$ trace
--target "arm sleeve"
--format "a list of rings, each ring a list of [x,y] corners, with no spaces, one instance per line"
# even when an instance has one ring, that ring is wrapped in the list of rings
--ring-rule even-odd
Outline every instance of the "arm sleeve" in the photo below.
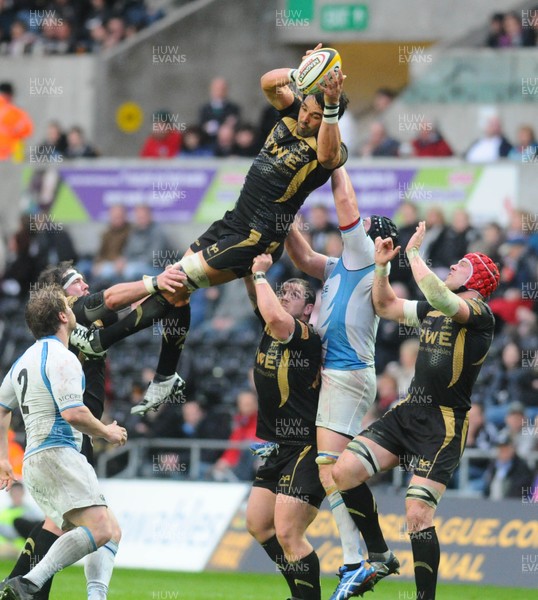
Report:
[[[18,402],[14,388],[12,384],[11,378],[12,370],[5,376],[0,388],[0,406],[4,407],[5,409],[13,411],[18,404]]]
[[[54,363],[47,361],[46,371],[53,397],[60,411],[83,405],[83,374],[81,364],[71,352],[70,356],[60,361]]]
[[[404,300],[403,308],[404,314],[404,325],[410,327],[420,327],[421,321],[418,316],[418,301]]]
[[[371,265],[374,263],[374,254],[375,246],[373,241],[364,229],[364,224],[361,217],[358,222],[345,229],[339,228],[342,234],[344,246],[342,256],[343,266],[350,271],[359,270]]]

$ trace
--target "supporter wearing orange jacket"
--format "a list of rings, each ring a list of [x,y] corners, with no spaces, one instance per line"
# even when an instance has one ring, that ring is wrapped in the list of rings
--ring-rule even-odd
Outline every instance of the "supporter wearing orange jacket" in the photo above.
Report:
[[[19,145],[23,139],[29,137],[33,131],[33,123],[29,115],[23,110],[15,105],[12,101],[14,93],[13,87],[10,83],[4,82],[0,84],[0,160],[7,160],[15,156]]]

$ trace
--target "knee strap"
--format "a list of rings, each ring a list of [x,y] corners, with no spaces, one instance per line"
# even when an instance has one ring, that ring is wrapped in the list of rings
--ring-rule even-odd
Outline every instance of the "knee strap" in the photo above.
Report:
[[[440,492],[431,486],[424,485],[410,484],[406,494],[406,500],[415,500],[423,502],[435,510],[437,507],[442,495]]]
[[[353,453],[361,462],[370,476],[372,476],[381,470],[377,459],[368,446],[358,439],[354,439],[348,444],[346,449]]]
[[[188,278],[186,287],[192,292],[196,289],[210,287],[210,282],[201,262],[200,255],[197,253],[183,257],[175,266],[179,265]]]
[[[336,463],[341,453],[337,452],[329,451],[324,451],[318,450],[318,454],[315,460],[318,465],[330,465]]]

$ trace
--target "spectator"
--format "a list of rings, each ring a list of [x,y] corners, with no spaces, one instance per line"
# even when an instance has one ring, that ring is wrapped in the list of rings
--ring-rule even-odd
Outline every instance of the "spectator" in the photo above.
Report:
[[[505,35],[504,28],[504,13],[494,13],[490,19],[488,35],[486,41],[486,45],[491,48],[499,48],[501,38]]]
[[[513,443],[509,435],[505,433],[497,439],[497,445],[496,458],[491,461],[486,474],[486,484],[485,495],[493,500],[498,500],[506,498],[516,498],[522,500],[525,488],[529,489],[532,485],[532,473],[524,460],[517,454]]]
[[[381,87],[377,89],[375,93],[373,103],[373,107],[375,112],[380,114],[387,110],[394,100],[396,96],[396,92],[388,88]]]
[[[260,440],[256,437],[257,414],[258,404],[256,392],[248,390],[239,392],[237,399],[237,412],[233,420],[234,424],[232,433],[229,439],[236,442],[243,441],[255,442]],[[217,461],[213,469],[213,477],[218,480],[233,480],[251,481],[255,471],[255,464],[254,459],[249,450],[228,449]]]
[[[485,419],[483,404],[474,402],[471,407],[468,414],[468,431],[467,435],[466,448],[476,449],[486,451],[490,451],[495,447],[498,436],[498,432],[495,426],[490,422]],[[488,467],[490,461],[486,458],[474,458],[469,460],[469,490],[483,493],[486,486],[486,480],[485,478]]]
[[[243,124],[236,129],[233,150],[233,154],[240,157],[253,157],[257,155],[260,149],[260,146],[256,134],[256,132],[253,126],[249,124]]]
[[[25,111],[13,104],[14,92],[13,84],[4,81],[0,85],[0,161],[11,159],[22,159],[22,141],[33,133],[33,124],[31,118]]]
[[[466,160],[472,163],[480,163],[491,162],[507,157],[512,149],[512,146],[503,134],[500,118],[495,115],[491,115],[487,120],[483,130],[483,136],[472,143],[465,155]]]
[[[533,32],[528,29],[523,29],[523,28],[520,16],[516,12],[511,12],[504,15],[503,24],[504,32],[500,35],[499,42],[499,47],[504,48],[513,48],[534,46],[535,42]]]
[[[67,137],[63,132],[60,124],[58,121],[52,120],[47,124],[47,128],[44,140],[39,145],[39,151],[47,156],[57,158],[59,159],[63,157],[67,149]]]
[[[226,414],[220,414],[213,412],[206,412],[199,402],[195,401],[190,401],[182,404],[182,422],[180,426],[179,437],[183,439],[200,439],[223,440],[227,439],[230,435],[230,417]],[[202,479],[206,478],[214,464],[222,453],[218,450],[205,449],[201,451],[200,462],[200,472],[196,474],[191,473],[190,454],[187,450],[181,450],[181,463],[185,464],[191,477],[195,476]]]
[[[97,157],[98,153],[91,145],[86,142],[83,130],[78,126],[74,126],[68,131],[67,138],[67,146],[66,157],[70,159],[93,157]]]
[[[437,275],[442,279],[447,275],[451,262],[451,249],[447,247],[446,241],[448,229],[442,209],[436,206],[431,206],[426,213],[426,222],[427,228],[425,238],[422,247],[424,256],[427,261],[430,268],[434,269]]]
[[[168,248],[168,242],[159,225],[153,222],[151,209],[145,205],[137,205],[134,210],[134,221],[124,251],[123,260],[118,260],[117,264],[120,269],[124,280],[129,281],[141,279],[143,275],[157,275],[159,269],[153,265],[155,257],[163,254]]]
[[[16,558],[24,546],[25,541],[31,531],[42,519],[42,515],[40,511],[33,506],[24,501],[25,490],[23,484],[16,480],[9,491],[10,501],[10,505],[0,511],[0,553],[3,558]]]
[[[160,110],[153,113],[152,132],[145,141],[140,152],[140,156],[146,158],[173,158],[181,152],[183,139],[181,133],[172,121],[173,121],[171,113],[167,110]]]
[[[517,134],[517,145],[513,147],[508,156],[511,159],[523,162],[531,163],[538,160],[538,142],[532,127],[528,125],[523,125],[519,127]]]
[[[213,150],[205,142],[203,133],[200,127],[196,126],[188,126],[183,135],[183,143],[181,152],[179,156],[183,158],[193,157],[191,158],[213,156]]]
[[[45,21],[42,28],[42,38],[40,42],[44,54],[49,55],[57,55],[70,54],[76,52],[78,46],[73,32],[72,25],[66,18],[52,22]]]
[[[37,39],[37,38],[33,33],[29,31],[26,23],[21,19],[17,19],[12,24],[10,30],[10,41],[5,48],[5,53],[9,56],[20,56],[32,53],[33,47]]]
[[[388,135],[384,125],[381,122],[377,121],[370,125],[370,131],[368,139],[361,151],[361,156],[366,157],[394,157],[398,156],[400,143]]]
[[[272,105],[268,104],[264,108],[261,115],[258,127],[259,131],[259,136],[258,145],[261,149],[268,135],[272,129],[279,119],[279,113]]]
[[[235,126],[231,121],[227,121],[220,126],[217,133],[216,142],[214,148],[214,156],[219,157],[229,157],[234,153],[235,147]]]
[[[497,222],[490,222],[481,229],[481,237],[470,244],[469,249],[470,252],[481,252],[487,255],[495,262],[500,262],[501,258],[499,250],[504,240],[504,235],[503,230]]]
[[[124,19],[120,16],[117,15],[112,17],[106,22],[105,27],[107,34],[103,46],[105,50],[115,46],[125,39],[126,35],[126,25]]]
[[[200,110],[200,126],[211,142],[216,142],[219,128],[223,123],[227,122],[234,127],[240,116],[240,111],[239,107],[228,99],[228,85],[224,78],[219,77],[212,80],[209,88],[210,98],[209,102],[203,105]]]
[[[106,287],[119,279],[122,265],[122,255],[128,239],[131,227],[127,220],[126,208],[122,205],[115,205],[110,207],[108,215],[109,226],[103,233],[101,237],[101,244],[95,256],[92,271],[93,278],[98,279],[101,283],[102,287]]]
[[[520,236],[509,239],[503,244],[499,250],[502,258],[501,281],[503,288],[515,288],[521,291],[522,285],[532,281],[536,281],[537,265],[537,258],[528,245],[525,237]]]
[[[456,208],[452,215],[452,222],[446,231],[445,242],[449,250],[448,259],[448,264],[450,265],[459,260],[463,256],[468,253],[470,245],[478,240],[480,234],[477,229],[471,226],[469,214],[464,208]]]
[[[536,448],[536,441],[534,435],[534,428],[530,426],[530,420],[526,414],[526,408],[524,404],[518,400],[514,400],[508,405],[508,409],[505,418],[505,427],[500,434],[506,433],[510,438],[515,448],[517,454],[521,457],[527,460],[530,454]]]
[[[316,204],[310,209],[309,214],[308,231],[311,238],[311,246],[315,252],[324,252],[326,247],[327,237],[331,233],[339,233],[338,227],[331,221],[328,207],[322,204]]]
[[[417,136],[411,143],[413,151],[413,155],[419,157],[445,157],[452,156],[453,152],[451,148],[442,136],[437,127],[432,121],[427,121],[421,124],[421,128]]]
[[[72,260],[76,263],[78,260],[78,256],[70,234],[63,225],[54,221],[46,211],[42,211],[32,216],[32,221],[31,225],[35,226],[38,230],[35,237],[36,248],[35,253],[35,262],[37,274],[51,264],[57,264],[58,262]]]
[[[398,260],[393,260],[391,268],[391,281],[403,282],[409,289],[415,289],[415,285],[408,260],[405,251],[408,242],[416,231],[419,221],[419,215],[418,208],[415,203],[410,200],[403,200],[399,207],[396,219],[398,226],[398,232],[399,244],[401,248],[398,256]],[[404,190],[399,196],[406,198],[407,194]],[[413,195],[411,191],[409,195]]]
[[[17,296],[23,299],[27,295],[31,284],[37,277],[38,273],[36,265],[36,257],[37,247],[35,241],[36,232],[30,226],[30,216],[25,214],[20,216],[19,225],[18,230],[8,239],[8,253],[1,290],[4,295],[11,296]]]
[[[377,377],[377,394],[376,401],[372,408],[375,407],[376,415],[378,418],[384,414],[399,398],[398,387],[398,383],[395,376],[390,373],[387,370]],[[368,427],[368,424],[363,424],[362,427]]]

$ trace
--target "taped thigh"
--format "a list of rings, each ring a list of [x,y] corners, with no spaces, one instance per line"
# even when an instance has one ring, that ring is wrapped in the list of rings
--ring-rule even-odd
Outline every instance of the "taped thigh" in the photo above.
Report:
[[[437,507],[442,495],[438,490],[431,486],[420,484],[409,484],[406,495],[406,500],[415,500],[423,502],[435,510]]]
[[[206,288],[211,286],[208,276],[204,269],[199,252],[184,257],[177,263],[181,268],[187,277],[187,287],[191,292],[199,288]]]
[[[354,439],[348,444],[346,449],[353,453],[358,458],[365,468],[370,477],[374,475],[380,471],[380,465],[375,455],[368,446],[358,439]]]

